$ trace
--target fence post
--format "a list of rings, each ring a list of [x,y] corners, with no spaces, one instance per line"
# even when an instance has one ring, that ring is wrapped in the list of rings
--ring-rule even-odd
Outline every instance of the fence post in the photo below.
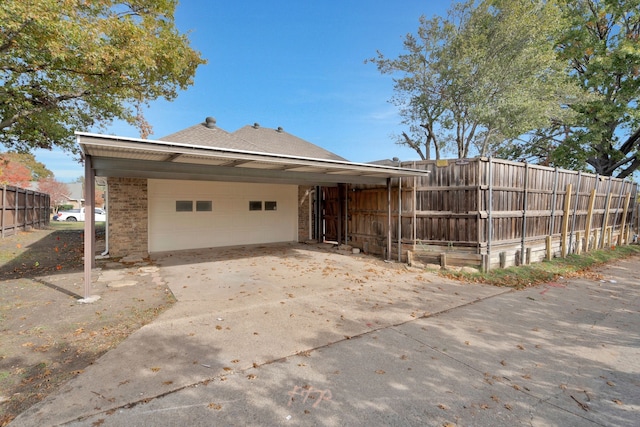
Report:
[[[568,183],[565,196],[563,213],[562,230],[562,251],[562,258],[565,258],[567,254],[567,239],[569,219],[569,215],[572,190],[572,185]]]
[[[526,230],[527,222],[527,215],[528,193],[528,184],[529,168],[529,164],[525,163],[524,189],[523,196],[523,215],[521,237],[521,251],[520,258],[524,264],[525,256]]]
[[[600,236],[600,240],[596,247],[600,248],[604,248],[604,242],[608,220],[610,205],[611,199],[611,195],[612,177],[609,177],[609,183],[605,205],[605,209],[604,213]]]
[[[552,259],[552,236],[548,235],[550,236],[546,236],[546,260],[548,260],[548,261]]]
[[[626,218],[628,213],[628,209],[630,201],[631,194],[627,193],[625,197],[622,220],[621,225],[618,243],[619,246],[623,244],[623,239],[625,243],[629,244],[628,238],[625,240],[624,237],[624,233],[626,225]]]
[[[592,189],[591,191],[588,208],[586,222],[585,238],[585,242],[584,249],[586,253],[590,250],[589,245],[591,233],[593,213],[596,195],[596,189]]]

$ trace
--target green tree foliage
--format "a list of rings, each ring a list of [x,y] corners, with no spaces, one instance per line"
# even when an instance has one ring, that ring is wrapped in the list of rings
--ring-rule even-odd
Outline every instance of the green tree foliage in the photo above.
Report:
[[[371,59],[382,73],[394,75],[395,94],[392,102],[399,106],[404,123],[409,126],[410,134],[404,133],[398,142],[410,146],[423,158],[429,158],[431,145],[435,148],[437,158],[441,149],[455,152],[459,158],[469,157],[470,147],[474,147],[483,155],[489,153],[493,147],[534,129],[550,126],[555,121],[562,121],[570,112],[565,106],[576,97],[579,90],[568,81],[562,61],[557,60],[553,41],[563,26],[556,5],[553,1],[544,2],[489,0],[478,3],[471,1],[455,4],[446,19],[435,17],[431,19],[421,18],[417,35],[407,34],[404,43],[405,53],[394,59],[389,59],[379,52],[376,58]]]
[[[58,146],[72,151],[76,150],[73,132],[107,124],[115,119],[122,119],[138,127],[144,138],[151,131],[141,112],[141,107],[150,101],[160,98],[171,100],[192,83],[198,65],[205,63],[199,53],[190,48],[188,39],[175,28],[173,15],[178,0],[3,0],[0,4],[0,82],[0,142],[12,150],[26,151],[32,148],[50,148]]]
[[[566,138],[560,141],[553,155],[554,163],[565,166],[580,166],[579,162],[587,162],[599,174],[623,178],[628,176],[640,167],[640,68],[640,0],[566,0],[562,8],[568,23],[568,28],[558,40],[560,56],[570,64],[570,76],[587,92],[598,96],[572,105],[577,114],[576,120],[566,124]]]

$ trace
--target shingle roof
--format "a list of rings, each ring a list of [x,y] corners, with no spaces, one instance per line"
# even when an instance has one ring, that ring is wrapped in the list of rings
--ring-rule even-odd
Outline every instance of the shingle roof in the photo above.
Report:
[[[193,145],[214,147],[273,154],[279,154],[320,159],[347,161],[340,156],[311,143],[286,132],[280,128],[276,129],[264,128],[258,125],[246,126],[232,133],[226,131],[216,126],[214,120],[208,118],[206,122],[200,123],[172,134],[159,138],[160,141],[174,142]]]
[[[276,129],[264,128],[257,125],[250,126],[248,125],[234,132],[233,135],[237,136],[258,146],[258,151],[273,154],[281,154],[304,157],[321,159],[347,161],[343,157],[286,132],[281,128]]]
[[[232,149],[239,150],[257,151],[258,147],[233,135],[230,133],[216,126],[209,127],[206,123],[200,123],[169,135],[159,138],[160,141],[174,142],[193,145]]]

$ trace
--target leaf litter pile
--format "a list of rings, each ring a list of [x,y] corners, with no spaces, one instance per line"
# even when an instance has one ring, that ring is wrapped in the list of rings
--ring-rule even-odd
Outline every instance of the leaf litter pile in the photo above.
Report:
[[[0,373],[0,426],[5,426],[18,415],[56,390],[133,332],[152,320],[173,302],[173,297],[164,285],[153,284],[149,279],[125,290],[106,288],[99,291],[101,299],[94,304],[78,304],[77,299],[83,297],[83,233],[80,222],[74,230],[52,225],[50,229],[28,231],[0,239]],[[104,247],[104,229],[97,231],[97,245]]]

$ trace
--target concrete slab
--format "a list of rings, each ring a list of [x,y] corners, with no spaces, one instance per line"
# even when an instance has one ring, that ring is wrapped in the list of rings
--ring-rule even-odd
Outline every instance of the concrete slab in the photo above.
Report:
[[[145,326],[50,398],[18,417],[12,425],[95,425],[114,426],[147,425],[448,425],[636,425],[640,415],[640,289],[632,261],[622,262],[605,272],[616,283],[587,280],[564,281],[519,292],[485,286],[462,284],[365,257],[357,258],[301,245],[286,245],[180,254],[157,260],[163,277],[180,301],[151,324]]]

